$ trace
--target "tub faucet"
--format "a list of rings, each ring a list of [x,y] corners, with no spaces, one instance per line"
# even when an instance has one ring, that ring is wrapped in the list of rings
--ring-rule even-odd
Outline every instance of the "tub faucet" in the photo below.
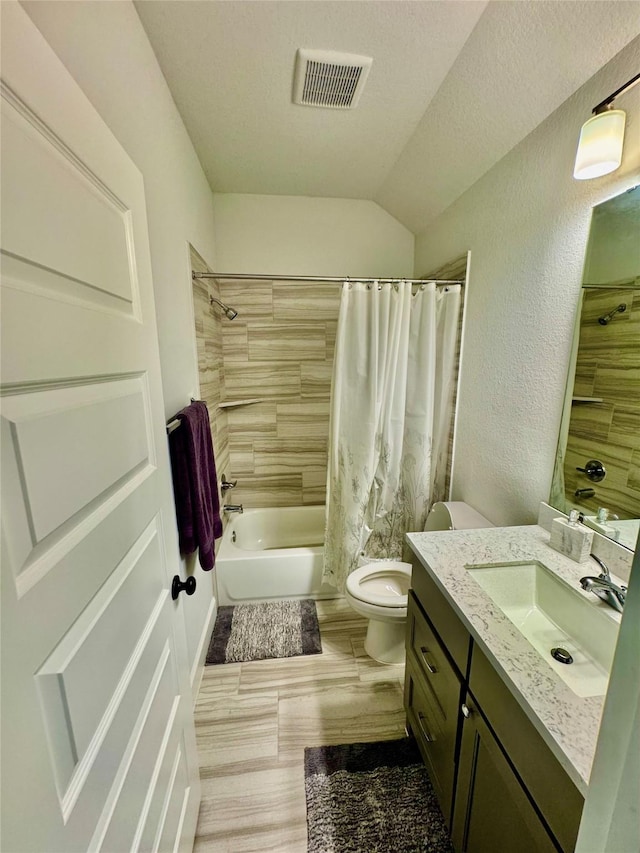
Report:
[[[232,481],[227,481],[225,474],[222,474],[220,487],[223,493],[236,487],[238,480]]]
[[[592,554],[592,558],[600,565],[602,572],[598,577],[586,576],[580,579],[580,583],[583,589],[592,592],[607,604],[618,612],[622,612],[626,597],[626,587],[615,584],[611,579],[610,573],[606,563],[599,558]]]
[[[223,507],[223,511],[226,513],[232,513],[236,512],[243,514],[243,504],[236,505],[230,504]]]

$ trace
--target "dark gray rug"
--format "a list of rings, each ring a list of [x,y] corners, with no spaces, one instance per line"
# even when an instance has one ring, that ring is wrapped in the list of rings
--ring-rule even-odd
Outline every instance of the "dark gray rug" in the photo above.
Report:
[[[207,665],[241,662],[315,654],[320,654],[322,650],[315,600],[284,600],[272,602],[219,607],[206,659]]]
[[[414,741],[410,738],[391,741],[352,744],[305,749],[305,779],[308,833],[308,853],[454,853],[450,838],[434,792]]]

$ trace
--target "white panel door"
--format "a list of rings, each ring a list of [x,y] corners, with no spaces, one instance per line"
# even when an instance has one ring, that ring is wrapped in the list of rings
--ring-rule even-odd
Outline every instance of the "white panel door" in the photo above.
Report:
[[[75,851],[191,850],[200,795],[181,600],[171,601],[164,535],[174,520],[163,413],[143,183],[141,175],[20,6],[2,1],[2,338],[1,342],[2,652],[2,851],[68,853]]]

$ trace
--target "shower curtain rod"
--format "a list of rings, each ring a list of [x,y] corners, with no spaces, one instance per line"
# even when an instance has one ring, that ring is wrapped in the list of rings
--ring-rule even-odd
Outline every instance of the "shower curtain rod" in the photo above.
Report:
[[[309,276],[275,275],[260,274],[256,275],[233,273],[206,273],[193,271],[192,275],[193,279],[223,279],[269,281],[293,281],[327,283],[361,282],[366,283],[389,283],[393,284],[404,282],[416,285],[431,283],[441,286],[465,283],[461,280],[411,279],[412,278],[388,278],[380,277],[376,278],[347,276],[338,277],[334,276]]]

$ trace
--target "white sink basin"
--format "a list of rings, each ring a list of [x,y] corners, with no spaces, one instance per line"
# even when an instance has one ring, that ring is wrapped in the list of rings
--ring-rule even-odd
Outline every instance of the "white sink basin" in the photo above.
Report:
[[[579,592],[538,562],[467,566],[470,575],[543,658],[577,695],[583,697],[603,695],[606,691],[618,633],[619,624],[595,603],[591,603]],[[573,664],[560,663],[551,656],[551,648],[564,648],[573,658]]]

